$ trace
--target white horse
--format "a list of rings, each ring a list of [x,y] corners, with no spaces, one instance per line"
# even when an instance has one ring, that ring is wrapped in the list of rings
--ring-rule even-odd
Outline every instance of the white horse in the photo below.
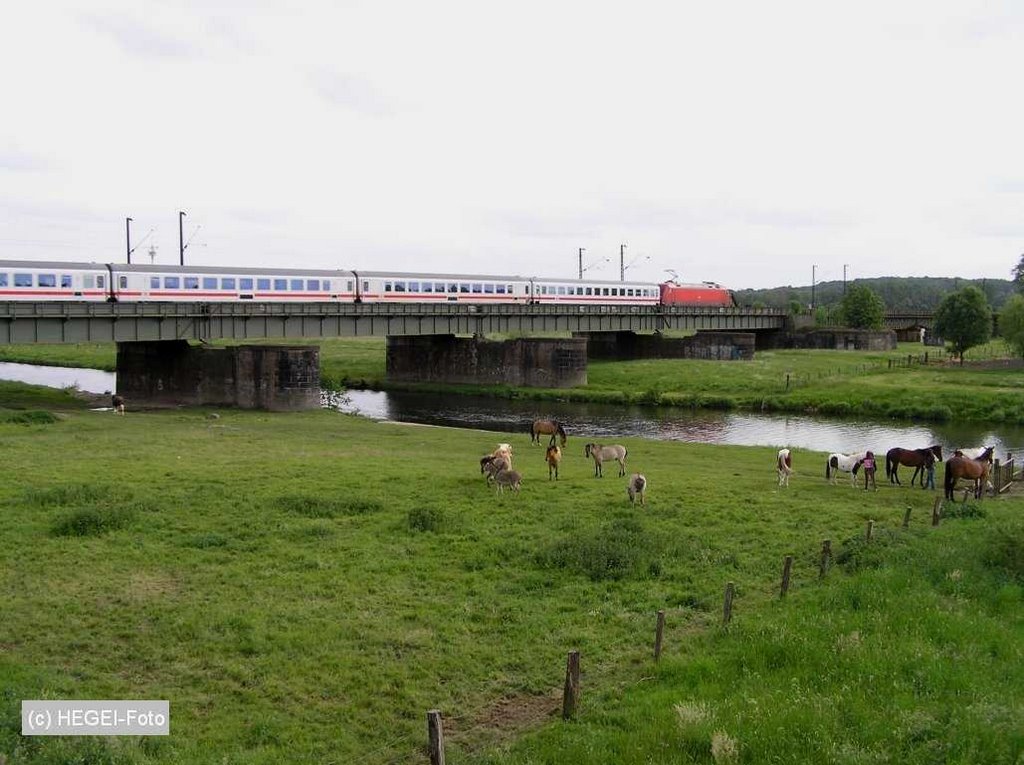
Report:
[[[833,453],[829,455],[826,465],[826,478],[835,486],[837,482],[836,477],[839,471],[850,473],[851,482],[851,486],[856,487],[857,479],[857,472],[861,462],[865,459],[867,451],[849,454]]]
[[[778,451],[776,464],[779,482],[779,487],[788,486],[790,475],[794,472],[792,468],[791,451],[787,448],[783,448]]]

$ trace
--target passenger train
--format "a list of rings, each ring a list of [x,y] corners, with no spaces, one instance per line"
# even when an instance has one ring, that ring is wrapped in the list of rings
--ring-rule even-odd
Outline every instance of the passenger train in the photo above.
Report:
[[[735,305],[732,291],[712,282],[694,284],[603,281],[512,276],[341,270],[322,270],[11,261],[0,261],[0,300],[107,301],[111,302],[168,301],[229,302],[240,301],[289,302],[408,303],[449,302],[472,303],[676,305],[719,307]]]

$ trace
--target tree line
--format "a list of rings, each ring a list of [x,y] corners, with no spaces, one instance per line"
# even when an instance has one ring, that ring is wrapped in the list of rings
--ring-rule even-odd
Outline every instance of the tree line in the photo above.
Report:
[[[838,323],[849,328],[882,329],[885,310],[908,311],[926,311],[934,314],[933,332],[946,342],[963,364],[965,351],[990,341],[994,326],[1018,356],[1024,358],[1024,254],[1011,271],[1013,280],[973,280],[925,277],[862,279],[847,284],[832,282],[814,286],[813,293],[810,287],[783,287],[770,290],[742,290],[735,293],[738,304],[785,308],[796,314],[808,312],[813,308],[819,323]]]

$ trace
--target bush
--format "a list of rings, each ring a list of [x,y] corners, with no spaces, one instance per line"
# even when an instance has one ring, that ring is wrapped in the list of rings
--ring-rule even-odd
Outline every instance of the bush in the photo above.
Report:
[[[0,422],[16,424],[34,425],[43,424],[52,424],[57,422],[58,418],[50,412],[41,410],[30,410],[15,412],[11,411],[7,412],[3,412],[0,416]]]
[[[860,535],[843,541],[835,555],[835,564],[851,572],[863,569],[878,568],[893,562],[892,550],[908,545],[909,536],[892,529],[875,529],[871,541],[867,541],[866,535]]]
[[[416,507],[409,510],[407,517],[408,526],[412,531],[427,532],[436,532],[441,530],[445,524],[445,517],[443,512],[440,508],[432,507]]]
[[[348,516],[363,515],[379,511],[381,507],[380,503],[372,500],[322,497],[307,495],[284,495],[276,498],[273,503],[278,509],[310,518],[330,518]]]
[[[661,570],[661,562],[657,559],[655,541],[635,518],[619,518],[599,528],[571,536],[557,542],[537,555],[537,564],[547,568],[557,568],[586,575],[593,581],[657,577]]]
[[[123,528],[130,524],[136,517],[135,510],[128,508],[112,508],[96,507],[77,509],[58,517],[53,526],[53,533],[58,536],[98,536],[114,530]]]
[[[994,569],[1019,582],[1024,582],[1024,526],[1019,523],[1009,526],[998,526],[992,529],[985,540],[983,549],[982,560],[987,567]]]

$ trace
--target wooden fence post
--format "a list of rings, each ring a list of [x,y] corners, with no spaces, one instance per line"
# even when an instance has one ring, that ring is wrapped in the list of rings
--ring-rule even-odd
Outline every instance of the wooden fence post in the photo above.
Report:
[[[831,555],[831,541],[827,539],[823,541],[819,571],[819,578],[824,577],[827,572]]]
[[[871,542],[873,534],[874,520],[869,520],[867,524],[866,533],[866,542]]]
[[[793,560],[793,555],[787,555],[784,560],[780,597],[785,597],[788,591],[790,585],[791,571]]]
[[[999,459],[994,459],[994,473],[995,477],[994,490],[994,496],[998,497],[1002,490],[1003,485],[1001,463]]]
[[[909,526],[912,509],[912,506],[908,506],[905,512],[903,523],[903,528],[908,530]]]
[[[427,714],[428,734],[429,744],[429,755],[431,765],[445,765],[445,758],[443,728],[440,710],[430,710]]]
[[[732,606],[734,594],[734,583],[730,581],[726,586],[724,599],[723,622],[726,626],[730,623],[732,615]]]
[[[654,652],[654,657],[655,661],[659,661],[662,650],[663,635],[665,622],[665,611],[660,609],[657,613],[656,630]]]
[[[942,498],[937,497],[934,502],[932,516],[932,526],[935,527],[939,525],[941,514],[942,502]]]
[[[565,721],[572,718],[576,713],[579,700],[580,688],[580,654],[578,650],[573,650],[568,653],[564,691],[562,716]]]

